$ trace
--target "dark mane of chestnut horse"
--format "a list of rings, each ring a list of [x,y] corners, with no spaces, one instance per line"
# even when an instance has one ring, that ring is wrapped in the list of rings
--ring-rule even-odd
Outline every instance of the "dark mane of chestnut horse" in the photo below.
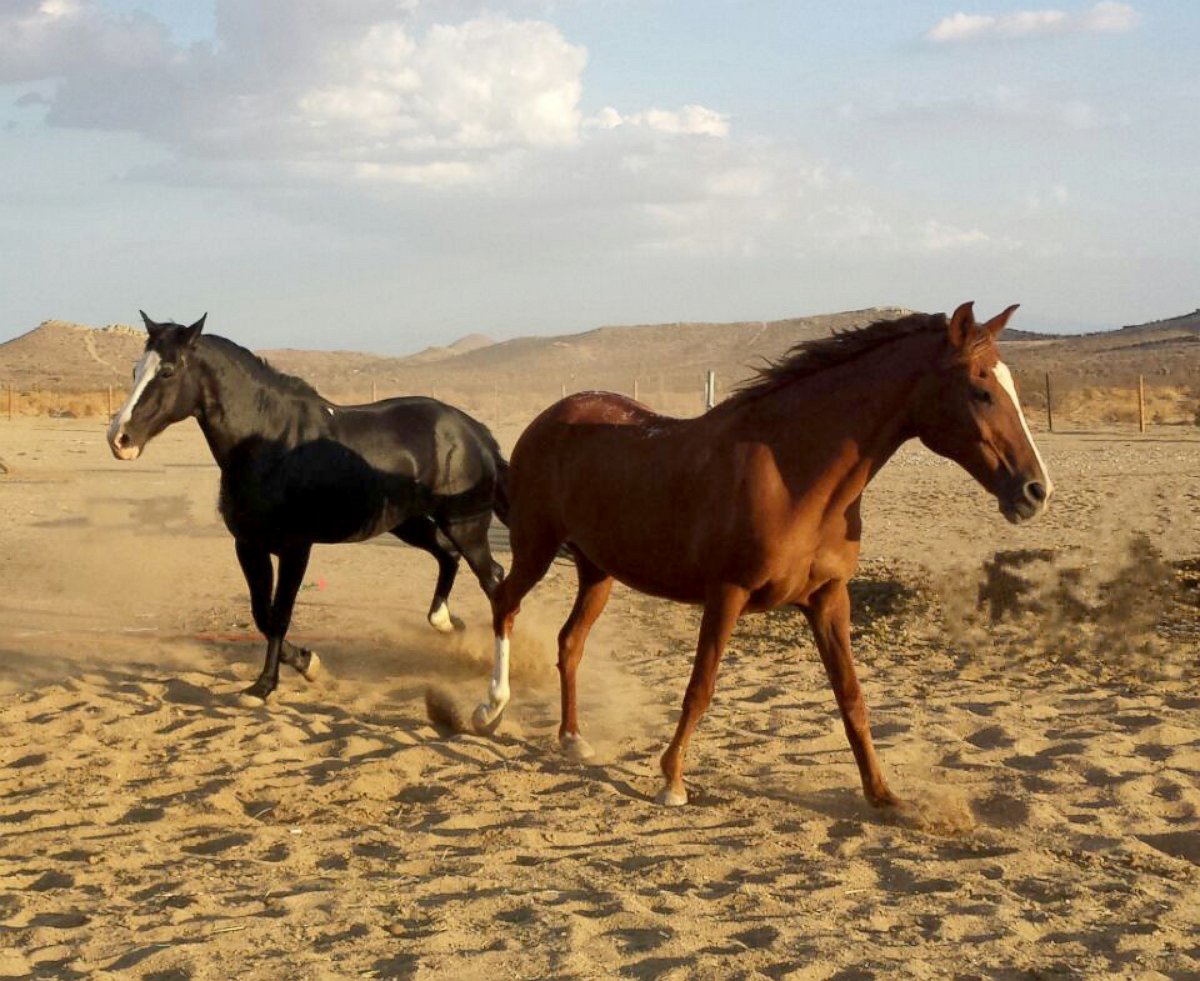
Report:
[[[836,332],[829,337],[800,342],[779,358],[756,370],[756,376],[742,384],[726,401],[734,403],[746,402],[771,393],[786,385],[854,360],[869,351],[919,333],[947,332],[947,317],[943,314],[912,313],[899,318],[881,320],[859,328]],[[981,332],[981,336],[974,338],[964,347],[963,356],[971,357],[979,345],[988,342],[987,332]]]

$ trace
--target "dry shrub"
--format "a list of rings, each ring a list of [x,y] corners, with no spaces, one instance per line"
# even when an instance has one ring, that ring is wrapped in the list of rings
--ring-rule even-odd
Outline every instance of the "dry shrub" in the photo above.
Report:
[[[94,391],[88,392],[41,390],[12,391],[12,415],[33,417],[107,419],[110,414],[108,409],[109,399],[107,391]],[[113,412],[121,405],[126,396],[126,392],[114,390],[112,396]],[[0,401],[0,411],[7,412],[7,392]]]
[[[1136,380],[1126,385],[1096,386],[1056,380],[1054,398],[1055,420],[1078,425],[1136,425],[1138,421],[1138,393]],[[1146,422],[1157,425],[1200,425],[1200,393],[1188,385],[1146,385],[1145,390]]]

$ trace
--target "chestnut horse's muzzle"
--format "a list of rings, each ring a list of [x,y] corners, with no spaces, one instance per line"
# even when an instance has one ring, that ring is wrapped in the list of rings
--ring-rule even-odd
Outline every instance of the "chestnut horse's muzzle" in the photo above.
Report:
[[[1046,510],[1054,489],[1048,480],[1038,479],[1031,479],[1018,483],[1015,492],[1000,496],[1000,509],[1004,516],[1010,523],[1019,524],[1037,517]]]

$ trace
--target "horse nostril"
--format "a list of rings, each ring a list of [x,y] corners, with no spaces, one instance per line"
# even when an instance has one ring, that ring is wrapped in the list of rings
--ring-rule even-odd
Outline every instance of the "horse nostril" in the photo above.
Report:
[[[1031,481],[1026,484],[1024,489],[1027,499],[1039,504],[1043,503],[1046,499],[1047,495],[1045,485],[1038,481]]]
[[[131,444],[131,440],[127,433],[122,433],[118,436],[117,443],[120,448],[126,448]]]

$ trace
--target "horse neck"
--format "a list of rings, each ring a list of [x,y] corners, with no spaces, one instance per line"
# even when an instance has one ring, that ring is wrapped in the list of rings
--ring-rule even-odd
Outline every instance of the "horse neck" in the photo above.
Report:
[[[287,448],[318,435],[326,429],[323,399],[287,391],[250,371],[216,346],[201,344],[196,351],[201,377],[199,402],[196,414],[203,433],[218,464],[224,468],[239,447],[268,444]]]
[[[794,485],[807,486],[818,472],[829,476],[849,500],[857,498],[870,480],[906,440],[915,435],[911,414],[917,389],[935,355],[936,336],[917,334],[878,347],[846,362],[784,384],[747,401],[739,410],[743,416],[740,428],[757,441],[770,445],[782,476]]]

